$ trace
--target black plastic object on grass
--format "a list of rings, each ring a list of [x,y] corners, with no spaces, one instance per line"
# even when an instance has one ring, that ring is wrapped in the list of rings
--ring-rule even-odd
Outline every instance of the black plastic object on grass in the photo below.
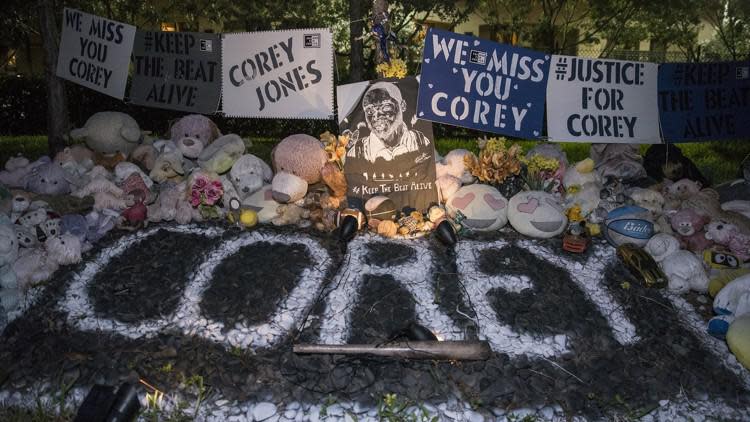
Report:
[[[136,388],[131,383],[124,383],[115,391],[115,387],[96,384],[91,389],[79,408],[74,422],[130,422],[136,419],[140,404]]]
[[[441,242],[447,246],[454,246],[457,242],[457,238],[455,230],[451,224],[448,220],[444,220],[438,224],[435,230],[436,235]]]

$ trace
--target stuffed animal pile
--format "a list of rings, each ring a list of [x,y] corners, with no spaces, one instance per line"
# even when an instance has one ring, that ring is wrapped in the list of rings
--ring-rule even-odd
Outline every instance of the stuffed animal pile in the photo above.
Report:
[[[90,117],[84,126],[71,132],[70,139],[77,142],[52,158],[44,157],[32,162],[21,156],[10,159],[0,173],[0,265],[0,313],[4,317],[18,308],[25,291],[49,279],[59,267],[80,262],[82,254],[111,230],[137,230],[153,223],[174,221],[180,224],[226,218],[233,224],[247,229],[259,222],[280,225],[294,224],[329,231],[337,228],[337,213],[346,207],[346,182],[340,161],[337,166],[326,151],[324,142],[307,135],[293,135],[281,140],[273,152],[272,168],[258,157],[245,153],[245,141],[237,134],[223,134],[209,118],[199,115],[188,115],[173,123],[166,139],[154,139],[147,135],[130,116],[117,112],[100,112]]]
[[[290,135],[278,142],[268,163],[246,151],[246,143],[238,134],[225,134],[206,116],[188,115],[172,124],[165,139],[153,139],[126,113],[104,112],[91,116],[82,128],[71,131],[70,140],[80,141],[54,156],[31,160],[20,156],[7,160],[0,177],[0,315],[15,310],[26,290],[50,278],[60,266],[73,264],[110,230],[137,230],[151,223],[175,221],[179,224],[220,219],[244,228],[260,224],[293,225],[329,232],[339,228],[340,238],[348,240],[359,230],[370,230],[386,237],[417,237],[435,231],[439,238],[455,243],[457,234],[473,231],[497,231],[508,225],[522,235],[535,238],[562,237],[564,253],[583,253],[593,236],[602,236],[615,247],[631,243],[651,254],[668,279],[667,288],[678,295],[690,291],[715,295],[716,318],[708,325],[710,333],[728,338],[732,350],[746,366],[750,358],[747,336],[750,331],[750,280],[745,263],[750,257],[750,204],[739,201],[722,204],[717,193],[686,156],[669,153],[677,161],[661,165],[656,149],[644,160],[633,145],[592,145],[590,158],[571,164],[558,145],[541,144],[524,155],[520,146],[500,138],[480,139],[478,155],[463,149],[452,150],[436,161],[437,202],[427,209],[398,208],[388,196],[369,197],[361,210],[347,208],[347,183],[343,171],[349,137],[323,133],[319,139],[305,134]]]

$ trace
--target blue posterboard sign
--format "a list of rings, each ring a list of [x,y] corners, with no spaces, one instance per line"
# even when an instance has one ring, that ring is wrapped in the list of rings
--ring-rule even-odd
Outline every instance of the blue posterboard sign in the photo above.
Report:
[[[426,120],[517,137],[531,139],[540,139],[543,122],[545,96],[550,56],[530,50],[497,43],[479,38],[431,28],[426,35],[417,109],[418,117]]]
[[[740,62],[697,63],[676,63],[662,64],[659,69],[658,82],[658,102],[663,136],[667,142],[685,142],[707,140],[750,138],[750,127],[747,123],[747,119],[750,114],[750,61]]]

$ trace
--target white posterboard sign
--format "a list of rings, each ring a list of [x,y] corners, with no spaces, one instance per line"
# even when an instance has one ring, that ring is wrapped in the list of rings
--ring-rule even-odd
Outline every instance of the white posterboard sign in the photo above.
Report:
[[[222,93],[224,114],[231,117],[288,118],[299,119],[331,119],[333,115],[333,52],[332,35],[330,29],[301,29],[293,30],[225,34],[222,43]]]
[[[658,65],[653,63],[598,59],[553,55],[548,80],[546,99],[548,133],[550,140],[559,141],[610,143],[660,143],[659,120],[657,97]]]
[[[56,75],[62,78],[119,99],[124,98],[136,27],[65,7],[63,15],[63,23]]]

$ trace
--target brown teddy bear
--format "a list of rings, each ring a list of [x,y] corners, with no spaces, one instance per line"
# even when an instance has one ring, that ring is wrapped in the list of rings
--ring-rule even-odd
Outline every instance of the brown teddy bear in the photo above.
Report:
[[[321,171],[327,162],[327,155],[320,141],[308,135],[296,134],[285,138],[272,150],[271,157],[275,175],[272,182],[272,195],[274,200],[281,203],[292,203],[304,198],[309,185],[317,183],[321,180]]]

